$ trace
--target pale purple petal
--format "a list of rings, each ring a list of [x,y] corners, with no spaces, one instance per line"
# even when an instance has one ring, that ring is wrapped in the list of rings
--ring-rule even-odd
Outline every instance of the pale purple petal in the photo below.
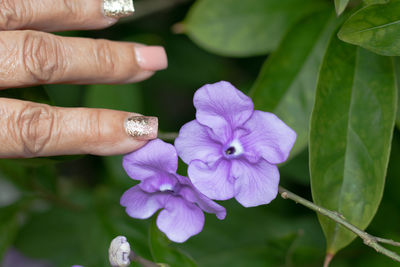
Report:
[[[192,203],[187,202],[183,198],[171,196],[166,203],[165,208],[160,213],[157,219],[157,225],[160,230],[166,234],[169,239],[175,242],[185,242],[188,238],[201,232],[203,227],[205,218],[203,213],[201,209]]]
[[[270,164],[262,158],[260,161],[254,164],[243,160],[235,160],[232,164],[232,171],[236,178],[235,185],[235,199],[245,207],[251,207],[269,203],[276,197],[278,192],[279,176],[278,168],[274,165]]]
[[[178,154],[185,163],[189,164],[192,160],[197,159],[207,163],[217,161],[222,155],[222,145],[210,138],[209,134],[207,132],[207,127],[200,124],[195,120],[187,123],[181,128],[179,132],[179,136],[175,140],[175,146]]]
[[[219,200],[226,200],[232,198],[234,195],[234,181],[230,176],[231,162],[224,159],[222,159],[217,162],[211,166],[209,166],[203,162],[198,160],[195,160],[191,162],[188,168],[188,174],[194,186],[202,193],[208,197],[212,199]]]
[[[131,188],[125,192],[121,198],[120,203],[122,206],[126,207],[126,211],[128,215],[134,218],[142,219],[146,219],[152,216],[156,211],[164,206],[165,199],[169,196],[161,193],[145,193],[138,185]]]
[[[178,182],[177,177],[176,179],[176,174],[172,174],[163,172],[161,172],[156,175],[149,177],[141,182],[138,186],[146,192],[150,193],[168,190],[173,190]]]
[[[194,203],[195,203],[204,211],[208,213],[211,213],[216,214],[217,218],[221,220],[225,218],[226,216],[226,209],[220,205],[210,199],[197,190],[193,185],[188,178],[184,177],[180,177],[183,181],[180,183],[183,185],[180,191],[179,190],[179,195],[180,195],[189,202]]]
[[[239,138],[244,147],[245,153],[252,159],[262,157],[270,163],[273,164],[278,164],[283,162],[287,159],[296,139],[296,133],[276,116],[271,113],[256,110],[253,114],[251,118],[247,121],[243,127],[248,133]]]
[[[165,172],[175,173],[177,169],[178,164],[178,160],[176,151],[174,147],[170,144],[166,143],[159,139],[155,139],[147,143],[145,146],[138,150],[124,156],[123,161],[123,166],[128,175],[132,178],[136,180],[143,180],[160,172],[160,171]]]
[[[253,103],[251,99],[228,82],[222,81],[212,84],[207,84],[196,91],[193,101],[196,108],[196,119],[201,124],[209,127],[213,130],[215,134],[221,138],[222,142],[228,141],[232,136],[232,132],[236,127],[240,126],[250,117],[253,112]]]

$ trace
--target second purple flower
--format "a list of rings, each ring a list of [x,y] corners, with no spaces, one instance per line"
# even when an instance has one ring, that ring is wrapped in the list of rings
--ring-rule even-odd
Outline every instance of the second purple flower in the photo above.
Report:
[[[175,242],[184,242],[190,237],[197,234],[202,230],[205,221],[203,211],[216,214],[219,219],[224,219],[226,215],[226,209],[214,202],[199,192],[192,184],[188,178],[176,174],[178,163],[178,159],[175,148],[171,145],[164,142],[159,139],[156,139],[151,141],[142,148],[123,157],[123,166],[129,176],[134,179],[141,181],[138,185],[134,186],[125,192],[121,198],[120,204],[125,207],[129,216],[140,219],[145,219],[150,217],[160,209],[157,219],[157,227],[167,235],[169,239]]]
[[[227,82],[222,81],[217,83],[206,85],[197,90],[193,99],[196,110],[196,119],[184,125],[181,129],[178,137],[175,141],[175,146],[179,155],[185,163],[189,164],[188,173],[189,177],[198,190],[210,198],[218,200],[225,200],[235,197],[243,206],[248,207],[270,203],[276,196],[278,191],[279,177],[279,172],[276,165],[285,161],[296,139],[296,133],[272,113],[259,111],[254,109],[252,100],[247,96]]]

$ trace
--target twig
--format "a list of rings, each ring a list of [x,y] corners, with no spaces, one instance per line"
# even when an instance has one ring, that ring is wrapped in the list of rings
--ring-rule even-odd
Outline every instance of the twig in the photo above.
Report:
[[[161,11],[169,9],[181,4],[183,4],[193,1],[191,0],[151,0],[153,1],[144,0],[140,1],[136,0],[134,2],[135,10],[134,15],[123,19],[120,23],[133,21]]]
[[[369,246],[375,249],[376,251],[385,255],[396,261],[400,262],[400,255],[392,251],[387,249],[379,244],[379,242],[389,244],[396,246],[400,246],[400,243],[392,240],[380,238],[371,235],[363,231],[355,226],[349,222],[340,214],[336,212],[328,210],[313,203],[295,194],[280,186],[279,188],[279,192],[284,199],[290,199],[302,205],[323,215],[328,217],[334,221],[340,224],[357,235],[363,240],[364,244]],[[326,263],[329,264],[329,262]]]
[[[400,247],[400,242],[396,242],[396,241],[390,239],[386,239],[377,237],[375,237],[377,242],[382,243],[388,244],[394,246]]]
[[[158,138],[168,141],[173,141],[178,137],[178,133],[174,132],[159,132],[158,134]]]
[[[146,259],[141,257],[133,252],[131,250],[130,256],[129,254],[129,259],[134,262],[136,262],[143,266],[144,267],[160,267],[160,265]]]

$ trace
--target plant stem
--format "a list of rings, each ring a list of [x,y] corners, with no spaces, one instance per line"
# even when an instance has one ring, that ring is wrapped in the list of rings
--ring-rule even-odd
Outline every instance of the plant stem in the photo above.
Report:
[[[191,2],[192,0],[154,0],[150,1],[144,0],[135,0],[134,3],[135,8],[135,12],[133,16],[128,17],[122,20],[121,22],[128,22],[139,19],[158,12],[172,8],[178,5],[185,4]]]
[[[174,132],[159,132],[158,134],[158,138],[168,141],[173,141],[178,137],[178,133]]]
[[[280,186],[279,187],[279,192],[282,198],[286,199],[290,199],[302,205],[323,215],[328,217],[334,221],[340,224],[357,235],[362,239],[365,244],[375,249],[376,251],[385,255],[396,261],[400,262],[400,255],[392,251],[387,249],[379,244],[379,242],[389,244],[396,246],[400,246],[400,243],[396,242],[392,240],[380,238],[373,236],[363,231],[352,224],[345,219],[343,215],[342,215],[337,212],[328,210],[313,203],[295,194]]]
[[[396,242],[396,241],[390,239],[386,239],[377,237],[375,237],[377,242],[382,243],[388,244],[393,246],[397,246],[400,247],[400,242]]]
[[[132,252],[131,252],[129,256],[129,258],[130,260],[138,263],[144,267],[159,267],[161,266],[153,262],[141,257],[138,255]]]

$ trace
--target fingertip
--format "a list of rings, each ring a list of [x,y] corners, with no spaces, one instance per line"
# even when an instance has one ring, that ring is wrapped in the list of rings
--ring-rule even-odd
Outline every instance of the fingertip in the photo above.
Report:
[[[92,147],[90,154],[93,154],[102,156],[126,154],[141,148],[150,140],[157,138],[158,132],[158,118],[134,113],[129,113],[107,110],[102,110],[103,115],[101,117],[104,121],[100,125],[108,130],[103,132],[103,134],[98,141],[99,145]]]
[[[138,140],[149,140],[157,138],[158,130],[158,118],[156,117],[142,116],[136,114],[129,116],[124,122],[124,124],[125,132],[131,137]]]
[[[130,16],[135,12],[133,2],[132,0],[103,0],[103,12],[106,17],[114,18],[118,19],[124,17]]]
[[[134,83],[146,80],[148,79],[156,73],[153,71],[152,71],[141,70],[136,73],[133,73],[131,77],[127,80],[126,79],[125,83]]]
[[[167,55],[165,49],[161,46],[136,46],[135,49],[136,59],[138,64],[141,69],[148,71],[156,71],[166,69],[168,66],[168,60]]]
[[[103,26],[102,28],[110,27],[111,26],[117,23],[120,20],[117,18],[115,18],[104,16],[105,25],[101,25]]]

